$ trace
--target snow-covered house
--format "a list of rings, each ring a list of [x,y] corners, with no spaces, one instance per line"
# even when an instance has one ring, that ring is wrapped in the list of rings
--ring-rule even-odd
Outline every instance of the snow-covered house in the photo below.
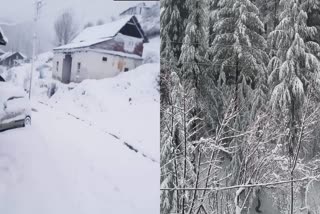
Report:
[[[8,41],[3,32],[0,26],[0,45],[6,45]]]
[[[133,15],[145,15],[151,8],[145,5],[147,4],[144,3],[138,3],[140,4],[135,5],[137,6],[131,7],[121,13],[120,12],[120,16]]]
[[[54,48],[53,67],[53,78],[59,80],[64,83],[75,82],[80,82],[85,79],[100,79],[115,76],[121,72],[125,72],[133,69],[142,64],[143,44],[148,41],[136,17],[134,16],[130,16],[103,25],[86,28],[70,43],[66,45]]]
[[[6,52],[1,55],[0,56],[0,65],[10,67],[18,65],[26,59],[27,57],[23,54],[19,52]]]
[[[0,56],[0,65],[8,67],[16,66],[18,65],[26,59],[26,56],[19,52],[6,52]]]

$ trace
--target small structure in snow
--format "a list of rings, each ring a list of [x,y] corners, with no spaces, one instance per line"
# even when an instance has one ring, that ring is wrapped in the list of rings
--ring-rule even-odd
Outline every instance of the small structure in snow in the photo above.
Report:
[[[120,16],[133,15],[144,15],[149,11],[150,11],[151,8],[145,5],[147,4],[144,3],[138,3],[140,4],[135,5],[137,6],[131,7],[121,13],[120,12]]]
[[[0,56],[0,65],[8,67],[11,67],[16,66],[20,64],[26,59],[26,56],[19,52],[7,52],[1,55]]]
[[[5,50],[4,52],[1,48],[0,51],[0,56],[4,54],[5,52]]]
[[[119,20],[102,25],[87,28],[83,31],[70,43],[60,47],[54,48],[53,67],[53,78],[65,83],[74,82],[80,82],[85,79],[100,79],[115,76],[121,72],[125,72],[133,69],[142,64],[143,47],[143,43],[148,41],[136,17],[134,16],[130,16]]]
[[[6,45],[8,42],[8,40],[4,34],[0,26],[0,45]]]
[[[0,74],[0,82],[5,82],[5,80]]]

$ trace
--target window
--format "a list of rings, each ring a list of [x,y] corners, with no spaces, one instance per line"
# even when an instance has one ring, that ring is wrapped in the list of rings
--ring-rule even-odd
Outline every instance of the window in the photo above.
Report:
[[[103,57],[102,60],[102,61],[107,62],[108,58],[107,60],[107,57]]]
[[[125,67],[124,72],[128,72],[129,70],[130,69],[126,68]]]
[[[58,72],[59,68],[59,61],[57,61],[56,64],[56,72]]]
[[[81,65],[80,61],[79,63],[78,61],[77,68],[77,72],[80,73]]]

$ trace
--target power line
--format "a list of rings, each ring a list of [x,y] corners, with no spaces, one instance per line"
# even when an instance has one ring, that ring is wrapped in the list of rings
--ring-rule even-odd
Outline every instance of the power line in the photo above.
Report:
[[[182,44],[193,45],[202,45],[203,43],[186,42],[179,42],[169,41],[169,43],[176,44],[180,44],[184,45]],[[251,49],[255,49],[260,51],[263,49],[254,47],[247,45],[238,45],[241,47],[245,47]],[[233,47],[236,45],[228,45],[218,44],[220,45],[215,45],[216,48],[217,47]],[[275,50],[286,50],[289,48],[281,48],[265,47],[267,48]],[[163,41],[166,42],[168,43],[168,41]],[[215,46],[210,46],[210,47],[214,47]]]
[[[203,62],[179,62],[176,64],[192,64],[201,65],[216,66],[221,66],[223,65],[225,67],[234,67],[238,65],[234,64],[225,65],[222,63],[211,63],[207,62],[209,63]],[[159,60],[168,64],[170,64],[170,61],[162,59]]]

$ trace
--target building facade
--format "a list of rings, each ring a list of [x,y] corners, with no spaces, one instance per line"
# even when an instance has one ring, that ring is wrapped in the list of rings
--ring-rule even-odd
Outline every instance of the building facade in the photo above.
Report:
[[[86,79],[101,79],[115,76],[122,72],[127,72],[141,65],[143,60],[142,56],[143,52],[143,45],[147,40],[136,18],[132,16],[110,23],[104,25],[87,28],[74,39],[71,43],[54,49],[53,68],[53,78],[65,83],[74,82],[80,82]]]

